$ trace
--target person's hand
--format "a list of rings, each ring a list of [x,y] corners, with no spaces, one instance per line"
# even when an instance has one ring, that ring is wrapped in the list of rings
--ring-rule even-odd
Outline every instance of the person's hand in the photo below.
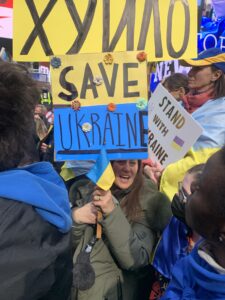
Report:
[[[48,146],[46,143],[41,143],[40,150],[41,152],[46,153],[49,147]]]
[[[110,190],[106,191],[103,190],[97,187],[96,188],[92,195],[92,203],[98,208],[100,208],[103,214],[109,214],[114,210],[115,206],[114,202],[113,201],[112,195]]]
[[[92,204],[94,203],[87,203],[82,207],[78,208],[74,208],[72,211],[72,217],[75,222],[79,224],[96,224],[97,220],[97,208]]]
[[[145,175],[149,177],[155,184],[159,185],[161,176],[163,171],[163,168],[159,162],[155,162],[151,165],[153,166],[145,165],[143,170]]]

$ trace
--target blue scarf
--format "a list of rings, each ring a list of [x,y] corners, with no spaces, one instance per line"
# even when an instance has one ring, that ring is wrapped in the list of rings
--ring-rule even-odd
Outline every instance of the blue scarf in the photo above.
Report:
[[[72,224],[71,213],[67,191],[62,180],[53,168],[51,164],[47,162],[40,162],[18,168],[0,172],[0,197],[10,199],[28,204],[33,206],[37,212],[43,219],[56,226],[61,232],[65,233],[69,231]]]

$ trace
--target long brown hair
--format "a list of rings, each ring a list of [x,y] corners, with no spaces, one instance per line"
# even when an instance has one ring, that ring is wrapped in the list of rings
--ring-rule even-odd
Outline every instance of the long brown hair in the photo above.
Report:
[[[120,204],[127,217],[129,221],[132,221],[137,220],[140,215],[141,211],[140,200],[140,191],[143,185],[143,174],[142,161],[138,159],[138,170],[135,178],[133,183],[129,189],[129,191],[125,196],[121,202]],[[113,194],[118,187],[114,187],[114,191],[112,190]]]
[[[215,81],[214,86],[214,97],[216,98],[225,97],[225,75],[223,71],[221,69],[222,75]],[[214,67],[216,66],[211,65],[211,68],[213,72],[218,71],[218,68]]]

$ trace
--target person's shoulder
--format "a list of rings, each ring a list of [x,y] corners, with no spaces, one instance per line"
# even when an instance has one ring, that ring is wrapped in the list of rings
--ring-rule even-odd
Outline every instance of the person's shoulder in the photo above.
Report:
[[[174,273],[177,274],[181,274],[181,273],[186,276],[187,276],[188,273],[190,275],[191,273],[193,277],[195,273],[199,273],[199,275],[202,271],[204,273],[207,269],[207,263],[199,254],[199,243],[197,243],[193,249],[189,254],[182,258],[178,260],[174,267]],[[187,274],[186,275],[186,270],[187,272]]]
[[[141,175],[143,176],[143,187],[144,191],[158,192],[158,187],[150,178],[145,175]]]
[[[202,113],[204,112],[211,114],[213,114],[214,111],[217,111],[224,112],[225,108],[225,97],[219,97],[221,98],[216,98],[208,101],[203,105],[200,107],[195,111],[192,114],[193,117],[197,116]]]
[[[0,212],[1,224],[5,223],[9,223],[9,224],[19,220],[18,217],[18,216],[22,217],[19,219],[23,218],[24,214],[29,213],[32,209],[32,207],[22,202],[16,201],[11,199],[3,198],[5,197],[0,197]]]
[[[36,211],[32,206],[21,202],[0,197],[0,253],[0,263],[1,267],[0,276],[7,284],[3,292],[0,287],[0,299],[12,299],[8,296],[16,294],[15,299],[32,299],[36,299],[39,294],[38,300],[42,294],[45,299],[66,299],[70,291],[72,263],[71,240],[70,234],[63,234],[54,226],[44,220]],[[23,295],[19,296],[19,292],[23,292]],[[11,278],[16,278],[15,283]],[[20,290],[22,285],[25,290]]]
[[[65,234],[59,231],[57,227],[44,220],[32,205],[10,199],[0,198],[0,237],[1,235],[0,244],[4,249],[4,245],[16,248],[19,244],[21,253],[25,252],[27,248],[28,250],[43,256],[43,261],[49,264],[54,261],[57,256],[70,251],[71,233],[69,232]]]
[[[158,207],[159,206],[166,204],[170,205],[170,203],[169,199],[164,193],[160,192],[157,185],[150,179],[144,176],[144,180],[143,187],[141,190],[141,196],[142,200],[145,204],[150,203],[153,205]]]
[[[171,204],[167,196],[163,193],[159,191],[157,186],[149,179],[145,177],[144,181],[144,185],[142,190],[141,191],[141,204],[142,208],[145,212],[146,217],[151,228],[157,231],[162,231],[168,223],[172,215],[171,208]]]
[[[61,238],[63,239],[67,235],[62,234],[56,227],[43,219],[37,212],[32,205],[27,204],[19,201],[4,198],[0,197],[0,218],[1,222],[0,231],[0,236],[2,232],[7,239],[11,239],[12,243],[15,238],[15,243],[18,238],[22,239],[27,237],[27,240],[30,240],[30,242],[35,242],[38,246],[38,244],[42,245],[43,237],[45,237],[45,240],[51,243],[51,239],[55,237],[58,242]]]

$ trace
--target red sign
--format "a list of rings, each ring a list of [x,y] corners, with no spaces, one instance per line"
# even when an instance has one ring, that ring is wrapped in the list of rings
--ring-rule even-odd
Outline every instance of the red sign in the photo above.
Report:
[[[13,15],[13,0],[0,0],[0,38],[3,38],[12,39],[12,31],[13,23],[12,19]]]
[[[4,7],[13,8],[13,0],[0,0],[0,6]]]

